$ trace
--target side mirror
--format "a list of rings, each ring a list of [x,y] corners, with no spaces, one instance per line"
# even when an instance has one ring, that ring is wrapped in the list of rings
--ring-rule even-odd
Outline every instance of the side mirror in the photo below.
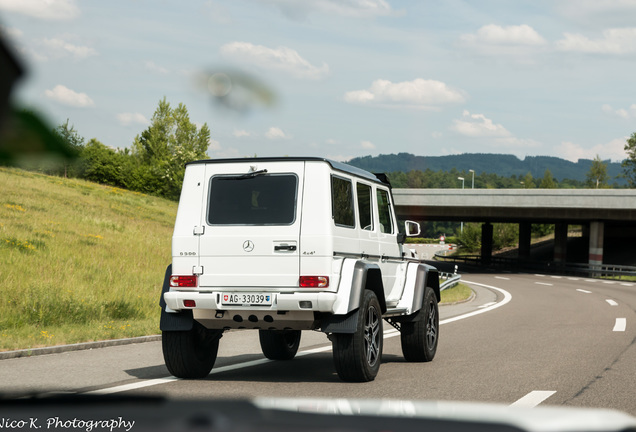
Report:
[[[405,227],[406,235],[409,236],[416,236],[420,234],[421,233],[421,229],[419,223],[412,221],[407,220],[406,222],[405,220]]]

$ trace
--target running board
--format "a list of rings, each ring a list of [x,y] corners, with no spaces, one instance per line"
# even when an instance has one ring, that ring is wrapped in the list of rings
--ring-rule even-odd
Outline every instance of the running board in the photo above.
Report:
[[[407,314],[407,309],[405,308],[388,308],[386,312],[383,314],[383,318],[386,318],[396,316],[402,316]]]

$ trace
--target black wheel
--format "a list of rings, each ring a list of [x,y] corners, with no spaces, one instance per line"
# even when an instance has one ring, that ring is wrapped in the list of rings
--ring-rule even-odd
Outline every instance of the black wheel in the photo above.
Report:
[[[380,368],[383,344],[383,332],[381,308],[375,293],[369,290],[365,290],[361,306],[359,310],[356,331],[352,334],[332,334],[333,348],[333,356],[336,370],[340,378],[345,381],[364,382],[374,380]]]
[[[266,358],[273,360],[290,360],[294,358],[298,350],[300,342],[301,334],[301,330],[259,330],[259,338],[262,351]]]
[[[437,298],[433,290],[428,286],[425,291],[424,300],[421,311],[418,311],[414,321],[410,322],[403,322],[401,326],[401,342],[403,355],[408,362],[425,362],[432,361],[435,356],[438,343],[439,333],[439,318]]]
[[[216,360],[220,338],[222,334],[223,330],[208,330],[195,321],[192,329],[188,331],[162,331],[162,348],[165,363],[170,373],[175,376],[181,378],[204,378],[209,374]]]

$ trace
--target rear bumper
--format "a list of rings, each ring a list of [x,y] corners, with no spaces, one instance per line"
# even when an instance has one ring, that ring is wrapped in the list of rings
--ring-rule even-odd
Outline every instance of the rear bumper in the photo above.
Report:
[[[222,305],[220,301],[221,292],[202,293],[196,292],[165,292],[164,297],[167,308],[166,312],[184,310],[192,310],[193,318],[207,328],[214,329],[242,328],[265,329],[285,329],[306,330],[315,329],[319,325],[315,320],[315,312],[333,313],[333,306],[336,300],[337,294],[328,292],[296,293],[272,293],[272,304],[265,306],[230,306]],[[184,307],[184,301],[192,300],[196,303],[196,307]]]
[[[290,293],[272,293],[272,304],[263,306],[230,306],[222,305],[220,300],[221,292],[202,293],[198,292],[171,291],[164,294],[164,299],[168,308],[174,310],[182,310],[187,309],[200,310],[223,310],[268,311],[272,312],[287,311],[328,312],[333,313],[333,306],[337,297],[337,293],[327,292],[318,292],[302,293],[298,292]],[[196,303],[196,307],[187,307],[183,304],[185,300],[192,300]]]

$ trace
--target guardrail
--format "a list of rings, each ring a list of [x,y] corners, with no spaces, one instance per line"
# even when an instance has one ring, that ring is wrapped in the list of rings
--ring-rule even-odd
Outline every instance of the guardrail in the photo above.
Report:
[[[458,265],[455,265],[455,269],[454,273],[439,272],[439,276],[440,280],[444,280],[440,285],[440,291],[451,288],[457,285],[461,279],[461,275],[457,274]]]
[[[594,277],[616,277],[619,279],[623,276],[636,276],[636,267],[607,264],[561,263],[555,262],[545,262],[522,260],[513,258],[491,257],[488,263],[483,262],[482,257],[477,255],[447,256],[435,254],[435,259],[446,262],[462,262],[466,264],[491,268],[505,268],[506,270],[521,271],[532,271],[548,273],[554,273],[577,276]]]

